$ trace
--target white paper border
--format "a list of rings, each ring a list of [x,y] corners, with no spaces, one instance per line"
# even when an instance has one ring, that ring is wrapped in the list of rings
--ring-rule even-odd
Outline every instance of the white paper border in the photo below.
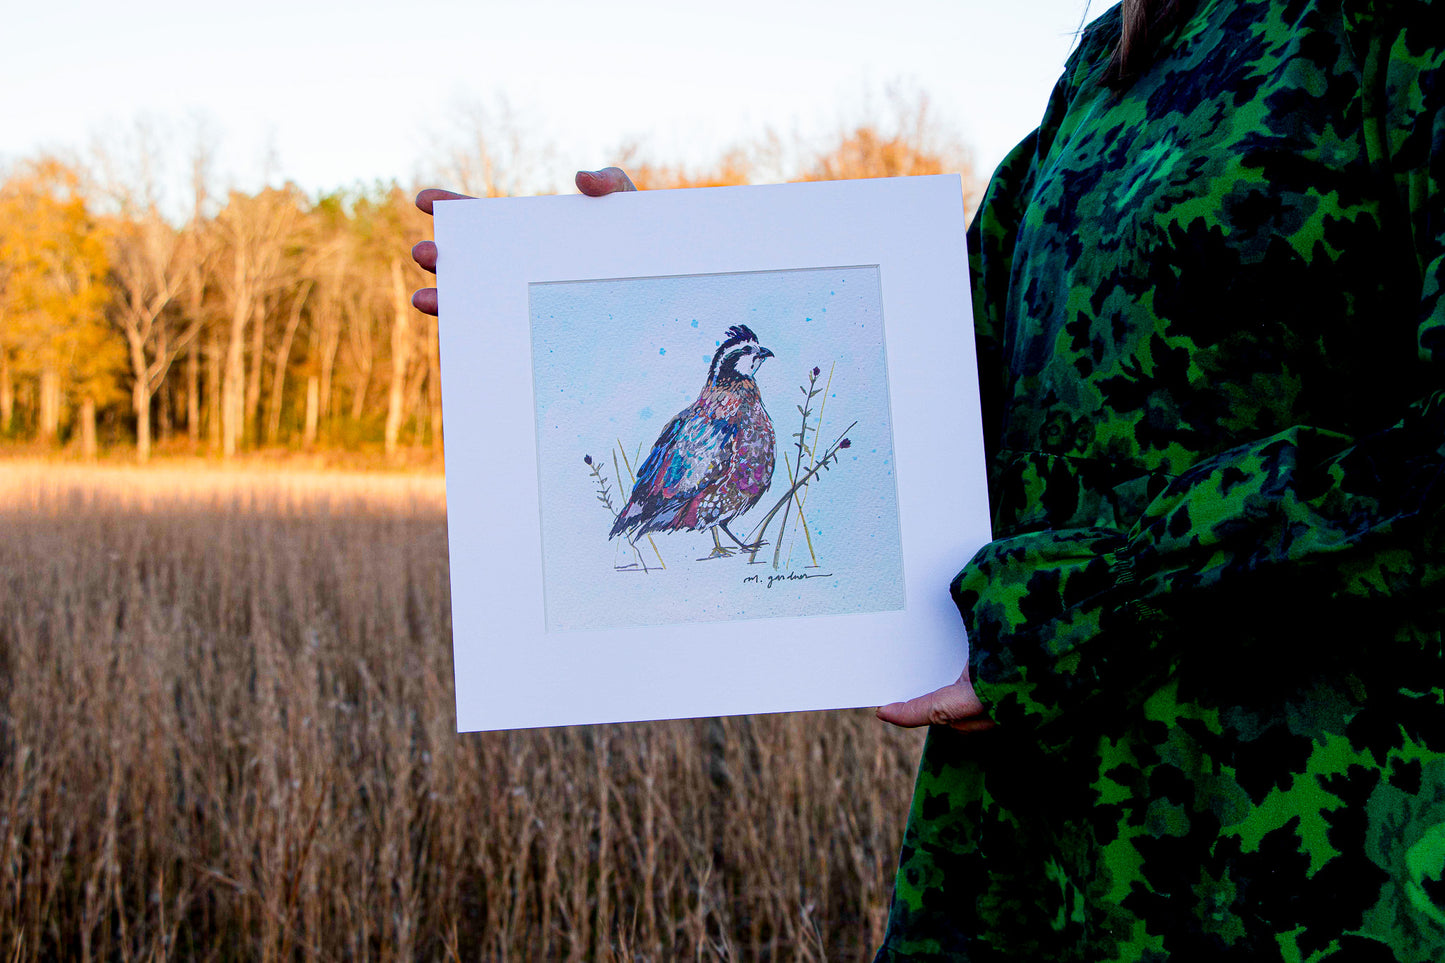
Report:
[[[957,678],[966,657],[964,633],[947,589],[949,578],[990,538],[960,179],[955,174],[926,177],[574,196],[450,201],[436,203],[441,357],[458,730],[469,731],[877,705],[921,694]],[[528,289],[530,282],[732,273],[879,264],[904,562],[906,609],[895,612],[546,633],[545,629]]]

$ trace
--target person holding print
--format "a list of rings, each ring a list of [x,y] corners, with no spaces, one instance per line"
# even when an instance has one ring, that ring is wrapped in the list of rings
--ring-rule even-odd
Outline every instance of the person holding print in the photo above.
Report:
[[[1445,20],[1424,0],[1125,0],[1085,28],[1037,128],[995,172],[968,235],[995,538],[951,582],[969,641],[968,669],[953,686],[878,711],[894,725],[930,725],[879,961],[1442,961],[1445,952],[1445,252]],[[581,172],[577,186],[590,195],[632,188],[623,172]],[[434,269],[435,246],[422,242],[416,259]],[[414,303],[435,313],[431,288]],[[422,209],[448,194],[422,191]]]

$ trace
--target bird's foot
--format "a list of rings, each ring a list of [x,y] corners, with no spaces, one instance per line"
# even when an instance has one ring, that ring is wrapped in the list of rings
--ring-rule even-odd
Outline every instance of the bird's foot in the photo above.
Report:
[[[706,556],[696,560],[703,561],[718,558],[731,557],[737,550],[718,545]]]

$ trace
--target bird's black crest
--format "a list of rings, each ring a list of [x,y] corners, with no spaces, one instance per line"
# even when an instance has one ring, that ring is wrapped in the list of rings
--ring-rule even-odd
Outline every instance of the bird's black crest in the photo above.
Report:
[[[749,342],[756,344],[758,340],[757,336],[748,326],[740,324],[731,326],[727,330],[725,339],[718,347],[713,357],[708,376],[708,384],[713,383],[717,377],[719,364],[726,353],[737,345]]]
[[[753,331],[745,325],[734,325],[729,328],[726,333],[727,337],[724,347],[728,346],[728,344],[744,341],[751,341],[756,342],[758,339]]]

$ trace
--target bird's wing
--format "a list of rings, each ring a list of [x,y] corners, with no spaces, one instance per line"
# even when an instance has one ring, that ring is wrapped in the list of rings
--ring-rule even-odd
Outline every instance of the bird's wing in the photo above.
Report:
[[[736,429],[727,422],[711,419],[687,409],[673,420],[659,437],[639,472],[637,482],[651,499],[666,499],[695,493],[714,481],[726,471],[726,451]]]
[[[728,453],[736,428],[727,422],[709,418],[690,407],[674,418],[660,434],[647,458],[639,469],[629,502],[617,518],[613,534],[638,526],[647,526],[655,520],[663,526],[675,519],[680,508],[726,473]]]

